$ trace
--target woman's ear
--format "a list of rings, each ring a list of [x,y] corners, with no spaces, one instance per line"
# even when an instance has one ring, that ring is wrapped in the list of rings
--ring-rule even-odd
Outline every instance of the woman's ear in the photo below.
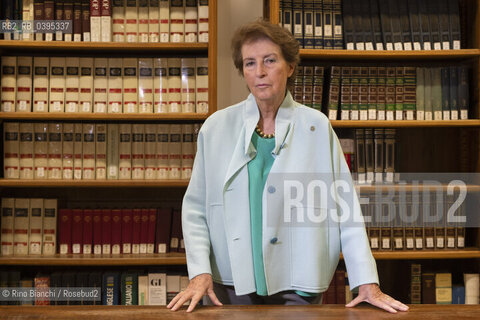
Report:
[[[289,64],[289,68],[288,75],[287,79],[288,78],[291,77],[294,72],[295,68],[295,65],[293,64]]]

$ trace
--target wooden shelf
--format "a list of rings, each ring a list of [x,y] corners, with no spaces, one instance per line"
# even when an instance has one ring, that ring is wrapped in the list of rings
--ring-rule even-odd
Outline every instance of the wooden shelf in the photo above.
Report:
[[[182,253],[169,253],[167,254],[155,254],[103,255],[98,256],[90,255],[77,255],[71,254],[67,255],[43,256],[5,257],[0,257],[0,265],[19,265],[30,266],[35,265],[50,266],[120,266],[165,265],[186,265],[186,256]]]
[[[171,52],[183,52],[208,53],[208,43],[128,43],[106,42],[76,42],[54,41],[49,42],[45,41],[2,40],[0,40],[0,54],[20,53],[43,52],[72,52],[91,53],[95,53],[116,52],[145,54],[146,53]]]
[[[366,184],[364,185],[354,184],[357,193],[371,193],[375,192],[379,190],[386,191],[396,191],[394,192],[403,191],[410,192],[416,190],[427,190],[434,191],[438,189],[440,185],[434,185],[420,184],[416,185],[410,184],[374,184],[370,185]],[[466,185],[468,192],[480,192],[480,185]],[[440,187],[441,187],[443,191],[447,191],[448,185],[443,183]]]
[[[480,56],[480,49],[443,50],[438,50],[398,51],[380,51],[372,50],[368,51],[352,50],[336,50],[314,49],[300,49],[300,56],[302,59],[331,60],[348,60],[352,59],[359,60],[410,60],[414,61],[423,60],[434,60],[447,59],[451,60],[458,59],[474,58]]]
[[[336,120],[330,121],[334,128],[418,128],[416,127],[425,128],[448,127],[480,127],[480,120],[476,119],[469,120],[404,120],[394,121],[372,120],[365,121],[343,120]]]
[[[67,255],[43,256],[28,256],[20,257],[16,256],[8,257],[0,257],[0,265],[32,266],[30,265],[53,266],[137,266],[143,265],[147,266],[176,265],[186,265],[186,256],[182,253],[168,253],[168,254],[108,255],[102,255],[98,256],[90,255],[79,255],[71,254]],[[442,259],[471,259],[480,258],[480,249],[476,248],[468,248],[463,250],[439,250],[397,251],[372,251],[374,258],[378,260]]]
[[[82,187],[104,187],[108,188],[115,187],[181,187],[187,187],[190,180],[29,180],[7,179],[0,179],[0,187],[22,187],[20,188],[29,187],[73,187],[77,188]]]
[[[463,250],[436,250],[398,251],[372,251],[374,258],[378,260],[399,260],[422,259],[465,259],[480,258],[480,248],[468,248]]]
[[[187,113],[163,113],[133,114],[84,113],[50,113],[14,112],[0,112],[0,119],[9,120],[40,120],[45,121],[58,120],[95,121],[99,120],[106,121],[139,121],[174,120],[193,120],[204,121],[208,116],[207,114]]]

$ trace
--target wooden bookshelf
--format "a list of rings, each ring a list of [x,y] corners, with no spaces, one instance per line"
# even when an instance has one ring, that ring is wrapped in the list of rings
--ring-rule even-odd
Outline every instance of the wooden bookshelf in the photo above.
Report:
[[[64,121],[62,120],[71,121],[152,121],[165,120],[172,121],[176,120],[181,121],[204,121],[208,116],[207,114],[187,113],[156,113],[134,114],[88,113],[67,113],[47,112],[43,113],[23,112],[0,112],[0,119],[7,120],[37,120],[46,121],[55,120]]]
[[[436,128],[445,127],[443,128],[454,127],[461,128],[465,127],[476,128],[480,128],[480,120],[474,119],[469,120],[405,120],[393,121],[371,120],[363,121],[341,120],[336,120],[330,121],[334,128]]]
[[[102,42],[76,42],[54,41],[49,42],[43,41],[32,41],[0,40],[0,54],[5,55],[11,53],[27,53],[32,51],[39,52],[50,52],[69,53],[73,52],[90,53],[100,53],[125,52],[138,53],[140,50],[145,53],[169,52],[174,53],[182,52],[187,53],[208,53],[208,43],[134,43]]]
[[[75,188],[80,187],[86,188],[93,187],[99,187],[110,188],[125,187],[129,188],[134,187],[157,187],[161,188],[176,187],[184,188],[188,186],[188,180],[28,180],[6,179],[0,179],[0,187],[16,188],[39,187],[71,187]]]
[[[355,50],[337,50],[315,49],[300,49],[300,56],[305,59],[328,60],[383,60],[405,60],[409,61],[414,60],[433,60],[446,59],[451,60],[460,59],[475,58],[480,57],[480,49],[441,50],[437,51],[422,50],[414,51],[385,51],[367,50],[363,51]]]
[[[9,257],[0,257],[0,265],[17,265],[28,266],[32,265],[51,266],[150,266],[173,265],[186,265],[186,256],[182,253],[168,253],[166,254],[131,254],[125,255],[121,254],[117,255],[112,254],[108,255],[100,255],[96,256],[92,255],[85,255],[75,254],[48,256],[27,256],[21,257],[17,256]]]

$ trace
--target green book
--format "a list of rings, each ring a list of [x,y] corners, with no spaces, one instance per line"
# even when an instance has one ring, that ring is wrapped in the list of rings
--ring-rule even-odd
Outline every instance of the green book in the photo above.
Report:
[[[131,272],[124,272],[121,276],[121,305],[138,305],[138,274]]]
[[[323,85],[324,71],[324,67],[320,66],[316,66],[314,67],[313,88],[313,92],[312,107],[317,110],[321,111],[322,107],[323,93]]]
[[[433,119],[432,98],[432,69],[430,68],[425,68],[424,71],[424,102],[425,116],[425,120],[431,120]]]
[[[341,106],[341,120],[350,120],[351,100],[351,67],[342,67],[341,86],[341,100],[340,98]]]
[[[336,66],[332,66],[331,69],[330,81],[330,85],[328,97],[328,116],[329,120],[336,120],[337,116],[339,99],[340,87],[341,67]]]
[[[368,70],[368,120],[376,120],[377,118],[377,97],[378,91],[377,86],[378,72],[378,68],[376,67],[369,67]]]
[[[396,89],[395,82],[395,76],[396,72],[395,67],[387,67],[386,70],[387,75],[386,76],[386,120],[394,120],[395,110],[395,87]]]
[[[430,70],[432,71],[431,77],[432,85],[431,97],[432,103],[433,119],[436,120],[442,120],[442,99],[441,76],[441,68],[434,68]]]
[[[402,120],[404,119],[403,115],[404,109],[404,67],[395,67],[395,119],[398,120]]]
[[[425,84],[424,80],[425,72],[425,68],[416,68],[416,119],[419,120],[425,120]]]
[[[404,67],[404,106],[405,116],[406,120],[414,120],[414,118],[416,107],[416,67]]]
[[[386,118],[386,68],[384,67],[378,67],[377,89],[377,120],[385,120]]]
[[[352,67],[351,70],[351,97],[350,99],[351,105],[350,120],[359,120],[359,106],[360,100],[359,102],[360,86],[360,67]]]
[[[360,67],[360,71],[359,92],[359,100],[360,120],[364,121],[368,119],[368,92],[369,72],[368,67]]]

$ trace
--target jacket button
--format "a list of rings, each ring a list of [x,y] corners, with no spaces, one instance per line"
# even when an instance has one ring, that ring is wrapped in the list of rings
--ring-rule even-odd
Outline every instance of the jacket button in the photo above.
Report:
[[[268,188],[268,192],[271,193],[275,193],[276,190],[274,186],[269,186]]]
[[[272,239],[271,237],[270,243],[273,244],[277,243],[278,239],[277,237],[273,237]]]
[[[315,126],[311,126],[310,129],[311,131],[315,131]]]

